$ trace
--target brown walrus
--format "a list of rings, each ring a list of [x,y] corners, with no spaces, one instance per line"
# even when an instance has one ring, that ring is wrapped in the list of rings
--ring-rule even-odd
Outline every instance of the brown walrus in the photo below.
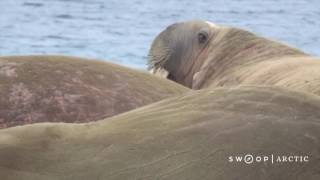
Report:
[[[153,42],[149,54],[149,67],[153,73],[157,73],[162,72],[163,75],[170,79],[193,89],[200,89],[210,87],[246,85],[244,84],[273,85],[287,87],[292,89],[310,92],[320,95],[320,60],[305,53],[297,49],[281,43],[258,36],[248,31],[236,28],[217,25],[209,22],[201,21],[190,21],[171,25],[157,36]]]
[[[219,88],[215,90],[209,89],[194,91],[175,97],[100,121],[84,124],[44,123],[28,125],[4,129],[0,130],[0,174],[1,180],[76,180],[101,179],[116,180],[149,179],[173,180],[197,179],[208,180],[217,179],[221,180],[240,179],[250,180],[269,179],[319,180],[320,176],[320,97],[309,93],[296,92],[274,87],[242,87],[240,88]],[[247,159],[236,162],[236,156]]]
[[[153,76],[146,73],[105,62],[64,56],[15,56],[11,57],[0,57],[0,128],[45,121],[52,122],[86,122],[103,119],[150,103],[158,101],[167,97],[185,92],[186,88],[175,83],[164,80]]]

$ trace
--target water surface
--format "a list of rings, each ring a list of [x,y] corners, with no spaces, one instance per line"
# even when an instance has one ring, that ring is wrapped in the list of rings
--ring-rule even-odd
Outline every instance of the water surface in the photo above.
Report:
[[[262,1],[250,0],[217,0],[213,1],[207,0],[200,0],[196,1],[186,0],[157,1],[127,0],[8,0],[0,0],[0,55],[51,54],[59,54],[93,58],[112,61],[116,63],[137,68],[145,68],[147,52],[154,37],[167,26],[175,22],[196,19],[208,20],[219,24],[235,26],[245,28],[264,36],[283,41],[314,55],[320,55],[320,0],[266,0]]]

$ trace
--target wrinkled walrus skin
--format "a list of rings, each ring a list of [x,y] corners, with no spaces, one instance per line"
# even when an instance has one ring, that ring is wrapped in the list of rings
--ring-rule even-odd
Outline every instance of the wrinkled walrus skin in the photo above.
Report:
[[[175,83],[169,82],[140,71],[134,70],[110,63],[100,61],[61,56],[15,56],[11,57],[0,57],[0,128],[39,122],[88,122],[98,120],[118,114],[148,104],[158,101],[165,98],[185,92],[186,89],[180,86]]]
[[[210,180],[216,179],[223,180],[257,180],[270,179],[285,180],[289,179],[302,180],[319,180],[320,173],[320,98],[315,95],[291,91],[274,87],[240,87],[236,88],[223,88],[192,91],[180,96],[170,98],[105,120],[83,124],[45,123],[27,125],[4,129],[0,130],[0,174],[1,180],[99,180],[121,180],[146,179],[179,180],[193,179]],[[308,162],[284,163],[271,164],[271,162],[249,164],[229,162],[229,156],[242,155],[247,153],[257,155],[287,155],[308,156]]]
[[[216,25],[212,23],[203,21],[190,21],[173,24],[158,35],[153,42],[149,54],[149,68],[155,73],[166,70],[168,78],[181,84],[194,89],[201,89],[209,87],[228,87],[240,85],[271,85],[285,87],[295,90],[304,91],[320,95],[320,59],[309,55],[297,49],[276,41],[261,37],[245,30],[231,27]]]

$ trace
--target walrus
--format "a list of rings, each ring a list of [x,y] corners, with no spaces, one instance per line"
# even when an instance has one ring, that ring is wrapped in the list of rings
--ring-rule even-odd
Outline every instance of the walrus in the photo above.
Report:
[[[243,179],[247,180],[268,179],[275,179],[318,180],[320,176],[320,97],[310,93],[299,92],[277,87],[251,87],[242,87],[207,89],[196,91],[190,91],[182,95],[178,95],[104,120],[82,124],[48,123],[41,123],[15,127],[0,130],[0,174],[1,180],[58,180],[105,179],[112,180],[141,179],[182,180],[189,179],[218,180]]]
[[[176,23],[168,27],[155,38],[150,48],[148,66],[151,72],[167,78],[193,89],[201,89],[211,87],[228,87],[240,85],[272,85],[286,87],[296,90],[300,90],[313,93],[320,95],[320,59],[307,54],[295,48],[280,42],[259,36],[251,32],[237,28],[219,25],[209,22],[197,20],[191,21]]]
[[[10,57],[0,57],[0,128],[45,121],[52,122],[88,122],[98,120],[116,115],[144,105],[158,101],[165,98],[185,92],[187,89],[182,86],[172,82],[165,81],[160,78],[156,78],[148,73],[119,66],[111,63],[74,57],[62,56],[12,56]]]

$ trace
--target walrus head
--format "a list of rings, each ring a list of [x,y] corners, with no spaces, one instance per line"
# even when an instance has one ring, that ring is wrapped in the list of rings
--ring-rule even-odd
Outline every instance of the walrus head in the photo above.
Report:
[[[226,86],[230,84],[239,84],[231,72],[242,68],[249,64],[256,63],[278,57],[290,55],[303,54],[301,51],[278,42],[270,40],[266,38],[260,37],[248,31],[232,27],[217,25],[207,21],[199,21],[197,20],[177,23],[169,26],[154,39],[149,52],[149,59],[148,66],[151,73],[167,78],[190,88],[195,89],[199,89],[210,86]]]
[[[211,28],[216,26],[211,23],[203,21],[190,21],[188,22],[183,22],[174,24],[169,26],[156,37],[152,44],[151,48],[149,52],[149,62],[148,66],[149,70],[153,73],[172,80],[184,85],[188,87],[192,87],[193,76],[197,71],[202,63],[202,61],[208,54],[208,45],[211,39],[214,38],[216,28]]]

